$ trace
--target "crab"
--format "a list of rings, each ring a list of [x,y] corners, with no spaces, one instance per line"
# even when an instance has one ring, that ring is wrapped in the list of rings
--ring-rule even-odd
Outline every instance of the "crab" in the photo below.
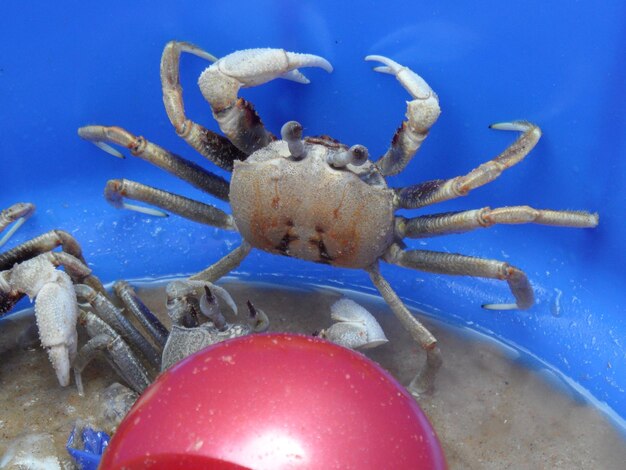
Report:
[[[178,280],[167,284],[167,313],[172,325],[169,330],[148,308],[137,295],[133,287],[125,281],[114,282],[113,289],[123,305],[123,309],[116,307],[107,296],[85,285],[75,285],[76,294],[80,304],[79,320],[91,338],[79,351],[72,363],[79,395],[84,395],[82,372],[93,359],[103,355],[120,377],[138,394],[142,393],[158,374],[190,355],[207,346],[229,339],[263,331],[268,328],[269,322],[264,312],[248,302],[250,316],[247,322],[227,322],[217,301],[218,296],[237,316],[237,307],[229,293],[222,287],[203,281]],[[141,327],[145,335],[123,314],[127,311]],[[206,318],[202,323],[199,317]]]
[[[115,382],[101,392],[101,415],[108,429],[113,433],[136,400],[153,381],[157,371],[163,372],[189,356],[207,347],[226,340],[266,331],[269,327],[269,317],[248,300],[247,305],[250,314],[247,321],[227,322],[222,310],[224,305],[237,316],[237,306],[226,289],[208,282],[183,280],[169,282],[165,290],[167,298],[166,311],[171,323],[171,329],[166,329],[135,293],[133,288],[123,280],[114,283],[114,290],[124,305],[124,309],[132,312],[142,325],[147,321],[152,324],[149,336],[154,340],[149,347],[154,354],[145,351],[136,335],[145,340],[126,319],[119,308],[115,307],[108,298],[85,285],[76,285],[77,296],[82,302],[79,317],[92,339],[79,350],[73,365],[79,395],[84,395],[82,373],[91,360],[102,353],[126,385]],[[312,335],[324,338],[346,348],[357,349],[375,347],[388,341],[373,314],[349,298],[342,298],[330,306],[330,317],[334,322],[329,328],[316,331]],[[167,332],[165,343],[155,347],[157,341],[153,331],[161,329]],[[312,332],[300,332],[310,336]],[[222,305],[216,301],[219,296]]]
[[[491,129],[520,132],[518,139],[500,154],[466,174],[445,180],[433,180],[406,187],[390,187],[385,179],[403,171],[422,144],[440,113],[438,97],[425,80],[412,70],[384,56],[370,55],[365,60],[379,63],[373,70],[394,76],[410,95],[405,120],[396,131],[385,154],[372,161],[364,145],[345,145],[327,136],[303,137],[303,127],[295,121],[285,123],[278,138],[266,129],[251,103],[238,96],[239,90],[282,78],[305,84],[310,82],[298,69],[315,66],[331,73],[332,65],[322,57],[267,48],[236,51],[219,59],[190,43],[171,41],[165,46],[161,60],[160,72],[165,110],[177,134],[203,156],[232,175],[229,181],[122,128],[93,125],[80,128],[77,134],[113,155],[124,157],[112,144],[128,148],[131,154],[158,166],[219,199],[230,202],[232,214],[228,214],[214,206],[125,179],[109,180],[104,195],[113,206],[161,216],[165,210],[211,226],[239,232],[243,242],[225,257],[189,279],[214,282],[238,266],[253,248],[336,267],[365,270],[389,307],[426,352],[426,361],[407,388],[416,395],[431,388],[442,358],[435,338],[409,310],[380,273],[379,261],[427,272],[506,280],[515,299],[512,303],[482,305],[488,309],[527,309],[534,304],[533,292],[525,272],[509,263],[459,254],[405,248],[403,238],[420,238],[459,233],[493,225],[533,223],[566,227],[589,228],[598,225],[598,215],[582,211],[557,211],[515,206],[443,213],[406,218],[395,214],[398,209],[417,209],[462,196],[498,178],[502,172],[522,161],[542,136],[538,126],[522,120],[491,125]],[[213,62],[200,75],[198,84],[224,136],[212,131],[186,117],[179,77],[179,59],[183,51]],[[126,199],[144,202],[160,210],[129,203]]]
[[[142,393],[154,379],[157,372],[163,372],[190,355],[208,346],[230,339],[266,331],[270,325],[266,313],[248,301],[249,320],[232,322],[227,321],[218,302],[218,298],[237,316],[238,308],[227,290],[208,281],[178,280],[168,283],[166,290],[166,309],[172,328],[166,328],[137,295],[132,286],[125,281],[117,281],[112,288],[123,304],[123,309],[116,307],[107,296],[86,285],[78,284],[75,288],[80,307],[78,318],[91,338],[79,351],[73,363],[78,395],[84,395],[82,372],[93,359],[103,354],[113,368],[136,393]],[[313,333],[348,348],[372,348],[388,341],[375,318],[364,308],[350,299],[341,299],[331,306],[330,318],[335,322],[328,328]],[[138,321],[147,338],[124,316],[124,310]]]
[[[84,395],[82,372],[94,358],[103,356],[134,392],[141,393],[154,380],[155,376],[181,360],[205,347],[225,340],[266,330],[270,326],[266,314],[248,301],[249,322],[227,322],[217,301],[218,297],[237,315],[237,307],[231,296],[224,288],[205,281],[182,280],[170,282],[167,287],[167,312],[173,326],[168,330],[143,303],[127,281],[116,281],[112,288],[124,307],[119,309],[112,303],[100,282],[86,265],[78,242],[66,232],[53,230],[18,246],[0,255],[0,314],[8,312],[25,294],[35,301],[35,314],[42,346],[46,349],[60,384],[67,387],[73,369],[79,395]],[[333,342],[352,348],[375,345],[387,341],[381,329],[371,315],[361,307],[346,299],[333,306],[331,316],[337,323],[319,333]],[[0,212],[0,231],[13,224],[9,232],[0,240],[3,244],[35,212],[35,205],[28,203],[18,203]],[[79,350],[76,324],[82,325],[90,338]],[[140,324],[140,330],[124,315],[125,310]],[[51,251],[60,245],[64,252]],[[206,321],[200,322],[199,317],[205,317]],[[57,270],[62,266],[66,271]]]
[[[103,290],[102,285],[87,266],[79,244],[70,234],[61,230],[52,230],[0,254],[0,315],[9,312],[20,299],[26,296],[35,301],[35,315],[41,343],[47,352],[61,386],[68,386],[70,379],[70,366],[77,353],[77,335],[76,326],[78,315],[74,283],[86,283],[99,290]],[[0,242],[0,246],[5,243],[18,227],[34,213],[35,205],[28,203],[18,203],[0,212],[0,232],[14,222],[13,226]],[[62,246],[63,252],[51,251],[58,246]],[[61,265],[66,271],[57,270]]]

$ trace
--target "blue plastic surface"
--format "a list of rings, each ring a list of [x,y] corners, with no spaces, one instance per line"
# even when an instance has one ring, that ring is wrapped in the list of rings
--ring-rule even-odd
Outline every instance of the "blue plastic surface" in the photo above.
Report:
[[[110,441],[110,436],[106,433],[102,431],[97,431],[87,426],[80,430],[83,448],[76,448],[74,442],[77,429],[73,429],[68,439],[66,446],[67,451],[74,460],[79,470],[96,470],[102,457],[103,453]]]
[[[295,119],[304,125],[306,134],[328,133],[345,142],[366,144],[372,155],[382,154],[405,112],[406,93],[393,78],[371,72],[372,65],[361,60],[368,54],[384,54],[418,71],[438,93],[443,113],[422,149],[404,173],[389,182],[395,186],[462,174],[497,154],[516,136],[487,129],[489,123],[524,118],[540,124],[545,135],[529,157],[490,185],[472,192],[470,196],[433,207],[432,212],[489,206],[528,204],[537,207],[600,211],[601,223],[594,231],[531,226],[503,227],[418,242],[410,240],[408,245],[506,260],[526,270],[536,290],[537,305],[526,312],[490,312],[480,309],[481,303],[509,301],[506,283],[433,275],[385,266],[383,272],[400,295],[438,318],[485,332],[530,353],[567,376],[620,416],[626,419],[626,308],[624,207],[626,200],[626,92],[625,81],[626,2],[527,0],[522,6],[506,2],[336,2],[332,1],[112,2],[75,2],[72,8],[39,1],[38,6],[5,5],[0,16],[0,38],[4,46],[0,59],[0,207],[22,200],[37,203],[38,213],[12,240],[12,245],[52,228],[63,228],[78,237],[95,272],[106,281],[198,271],[216,260],[238,244],[237,236],[173,217],[158,219],[113,209],[101,197],[104,184],[109,178],[124,177],[208,201],[207,196],[138,159],[117,160],[76,137],[76,128],[91,123],[120,125],[199,163],[203,160],[177,138],[163,110],[158,66],[163,45],[170,39],[188,40],[219,56],[240,48],[268,46],[323,55],[336,67],[331,76],[320,70],[304,70],[313,83],[307,86],[281,80],[241,93],[254,102],[268,127],[277,132],[285,121]],[[371,292],[370,282],[363,272],[336,269],[255,252],[236,271],[245,278],[348,285]],[[206,63],[196,57],[183,57],[182,68],[187,114],[212,129],[217,128],[195,82]]]

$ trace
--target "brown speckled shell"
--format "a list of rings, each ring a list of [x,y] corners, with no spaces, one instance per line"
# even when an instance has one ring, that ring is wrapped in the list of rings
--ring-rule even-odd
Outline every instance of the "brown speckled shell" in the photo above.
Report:
[[[327,147],[320,145],[307,145],[307,157],[300,161],[294,161],[285,157],[288,153],[285,142],[279,141],[256,152],[246,162],[236,162],[232,176],[230,190],[230,202],[237,227],[243,238],[255,247],[269,252],[349,268],[365,268],[381,256],[393,240],[393,192],[385,187],[369,185],[349,170],[340,170],[330,167],[326,162]]]

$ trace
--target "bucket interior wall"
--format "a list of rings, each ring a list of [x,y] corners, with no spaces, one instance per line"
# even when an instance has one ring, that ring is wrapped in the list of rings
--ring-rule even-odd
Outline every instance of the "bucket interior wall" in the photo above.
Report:
[[[94,272],[106,281],[184,274],[204,269],[239,244],[239,236],[174,217],[162,219],[114,209],[101,196],[107,179],[127,178],[229,208],[137,158],[116,159],[77,137],[76,128],[88,124],[118,125],[226,176],[177,137],[163,109],[159,72],[160,55],[167,40],[191,41],[217,56],[251,47],[277,47],[322,55],[335,66],[332,75],[317,69],[305,70],[311,85],[279,80],[240,93],[255,104],[267,127],[276,133],[289,119],[301,122],[307,135],[329,134],[347,144],[364,144],[372,156],[382,155],[404,116],[408,95],[392,77],[375,73],[363,57],[369,54],[385,55],[420,73],[438,94],[443,112],[421,150],[402,174],[389,179],[391,186],[405,186],[432,179],[459,176],[496,155],[514,140],[515,134],[488,130],[491,123],[525,118],[541,126],[544,136],[528,158],[493,182],[466,197],[402,215],[524,204],[540,208],[583,209],[601,213],[599,228],[582,230],[534,226],[498,226],[465,234],[407,242],[413,248],[447,251],[508,261],[527,272],[536,293],[536,305],[528,311],[492,312],[481,309],[483,302],[510,302],[511,296],[505,282],[434,275],[384,265],[383,273],[408,303],[450,323],[471,327],[525,350],[573,380],[619,416],[626,419],[626,336],[623,241],[626,237],[623,215],[626,198],[626,90],[625,86],[626,4],[528,0],[521,9],[506,2],[431,4],[420,2],[242,1],[236,2],[123,2],[115,0],[63,8],[52,4],[5,6],[0,19],[0,38],[4,45],[0,60],[0,208],[23,200],[37,204],[37,213],[15,236],[10,246],[54,228],[62,228],[78,238]],[[339,285],[374,292],[366,274],[254,252],[234,274],[244,278]],[[195,83],[207,63],[200,58],[184,55],[181,70],[187,115],[212,130],[218,129]]]

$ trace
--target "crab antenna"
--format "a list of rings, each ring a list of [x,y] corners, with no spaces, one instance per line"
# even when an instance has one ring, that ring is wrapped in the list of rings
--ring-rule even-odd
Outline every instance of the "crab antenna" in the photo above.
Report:
[[[368,159],[368,149],[362,145],[358,144],[353,146],[348,150],[332,154],[329,155],[327,160],[330,165],[337,168],[342,168],[350,164],[357,166],[363,165]]]
[[[295,121],[289,121],[282,126],[281,131],[281,137],[288,145],[289,151],[292,157],[297,160],[304,158],[305,154],[304,145],[302,141],[302,131],[303,129],[301,124]]]

